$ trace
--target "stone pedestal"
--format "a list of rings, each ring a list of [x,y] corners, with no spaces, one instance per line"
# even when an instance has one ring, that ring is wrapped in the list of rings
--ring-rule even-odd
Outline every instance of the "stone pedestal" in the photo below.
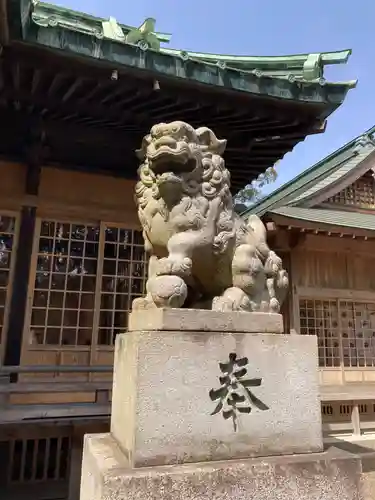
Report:
[[[140,329],[117,336],[112,401],[111,432],[134,467],[285,454],[322,452],[321,414],[318,387],[317,340],[312,336],[294,336],[282,334],[282,317],[274,314],[228,313],[219,314],[213,311],[173,310],[155,310],[131,314],[130,326]],[[226,404],[228,398],[232,399],[230,391],[245,401],[237,403],[234,413],[225,419],[232,407]],[[234,382],[235,387],[230,387],[230,381]],[[231,373],[226,372],[231,364]],[[180,324],[183,329],[175,330]]]
[[[279,499],[304,500],[321,498],[327,500],[360,500],[357,485],[360,474],[359,458],[322,453],[321,413],[319,400],[317,342],[314,336],[283,335],[282,317],[277,314],[156,309],[131,313],[129,332],[118,336],[116,342],[112,404],[111,435],[86,436],[82,471],[81,500],[160,499],[274,500]]]

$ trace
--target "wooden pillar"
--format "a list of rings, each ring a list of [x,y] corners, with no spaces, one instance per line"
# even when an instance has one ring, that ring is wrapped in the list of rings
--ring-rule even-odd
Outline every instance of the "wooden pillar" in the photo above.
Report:
[[[22,206],[18,243],[14,273],[13,278],[13,284],[10,302],[8,329],[6,340],[4,359],[4,365],[19,365],[21,356],[22,339],[27,299],[27,295],[31,258],[34,234],[36,211],[35,207]],[[18,377],[13,377],[11,381],[16,381]]]
[[[289,271],[290,293],[289,311],[290,319],[290,334],[300,334],[299,302],[299,297],[297,291],[297,284],[296,253],[296,248],[300,245],[304,238],[304,234],[296,230],[294,231],[290,231],[289,242],[290,251],[289,256]]]
[[[18,242],[13,280],[13,284],[9,311],[8,332],[6,340],[4,359],[4,365],[19,365],[21,357],[22,339],[27,301],[27,295],[36,217],[36,208],[32,206],[23,206],[21,212]],[[34,196],[38,196],[41,170],[40,166],[43,160],[43,145],[45,137],[45,132],[39,119],[30,119],[26,124],[27,131],[25,135],[24,146],[25,161],[27,168],[26,180],[24,190],[25,194]],[[11,381],[16,382],[19,376],[12,376]]]
[[[282,304],[280,312],[283,315],[284,333],[288,334],[291,333],[291,316],[290,312],[291,296],[291,285],[290,283],[287,291],[286,296]],[[282,260],[284,269],[288,272],[289,282],[291,283],[290,273],[289,268],[290,270],[290,252],[282,251],[283,252],[278,252],[278,254]]]
[[[2,440],[1,438],[0,443],[0,462],[2,465],[2,467],[0,467],[0,491],[6,490],[5,489],[6,485],[7,485],[8,473],[10,450],[10,441],[8,440]]]

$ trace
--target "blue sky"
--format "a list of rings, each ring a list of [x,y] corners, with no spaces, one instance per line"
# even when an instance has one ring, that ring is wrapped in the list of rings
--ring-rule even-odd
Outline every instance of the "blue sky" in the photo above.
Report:
[[[298,0],[266,0],[255,2],[251,0],[153,0],[138,0],[134,1],[120,0],[54,0],[60,5],[102,17],[114,16],[118,21],[130,25],[139,26],[147,16],[157,19],[156,30],[173,34],[169,45],[174,48],[196,51],[244,55],[276,55],[332,51],[351,48],[353,53],[347,64],[328,67],[324,76],[329,80],[338,81],[359,79],[357,88],[350,91],[344,104],[328,120],[326,133],[310,137],[299,145],[278,164],[279,177],[272,189],[282,184],[375,124],[375,58],[373,46],[375,3],[368,0],[358,0],[354,3],[336,0],[315,0],[309,3]]]

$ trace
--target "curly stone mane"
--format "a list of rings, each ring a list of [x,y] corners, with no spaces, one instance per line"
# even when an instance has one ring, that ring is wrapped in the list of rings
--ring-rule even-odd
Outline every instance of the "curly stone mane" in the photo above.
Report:
[[[138,170],[139,181],[136,186],[135,192],[139,216],[142,226],[147,228],[147,217],[145,217],[144,210],[151,201],[166,220],[170,220],[176,231],[197,230],[203,227],[210,200],[219,197],[221,201],[221,208],[219,217],[217,221],[217,232],[213,244],[215,253],[220,253],[225,251],[229,241],[236,237],[232,196],[230,192],[230,174],[221,155],[227,141],[219,141],[210,129],[203,127],[194,130],[191,126],[189,147],[194,150],[197,161],[197,166],[192,172],[180,174],[180,182],[181,197],[176,206],[168,206],[161,195],[156,174],[150,167],[147,152],[147,146],[151,138],[146,136],[141,148],[137,153],[143,160]]]

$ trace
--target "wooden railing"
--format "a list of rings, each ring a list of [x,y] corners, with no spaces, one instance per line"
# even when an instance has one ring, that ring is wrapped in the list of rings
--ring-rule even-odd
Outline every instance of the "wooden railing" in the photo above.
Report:
[[[12,423],[32,420],[46,422],[57,419],[109,419],[112,388],[112,380],[85,382],[69,381],[63,380],[59,382],[55,377],[50,381],[20,382],[12,383],[10,377],[24,373],[60,375],[71,373],[83,373],[110,374],[113,370],[113,366],[8,366],[0,368],[0,424]]]

